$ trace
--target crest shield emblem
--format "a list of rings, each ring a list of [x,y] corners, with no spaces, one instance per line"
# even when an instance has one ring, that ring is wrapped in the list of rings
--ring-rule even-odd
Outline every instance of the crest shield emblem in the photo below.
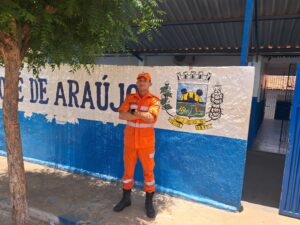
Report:
[[[163,87],[160,88],[162,109],[165,110],[169,117],[168,120],[172,125],[181,128],[186,125],[190,126],[190,125],[194,126],[195,130],[203,130],[212,128],[212,122],[220,119],[223,114],[221,105],[223,102],[223,95],[220,84],[214,86],[214,93],[210,93],[210,95],[208,98],[208,93],[209,83],[211,76],[211,72],[205,73],[202,71],[197,72],[193,71],[189,72],[186,71],[182,72],[178,72],[177,75],[178,81],[176,101],[176,109],[174,114],[173,108],[171,104],[170,98],[172,98],[172,91],[170,83],[166,81]],[[207,101],[207,97],[209,101],[210,100],[208,109],[206,109]]]
[[[179,82],[178,83],[177,95],[176,108],[176,114],[180,116],[184,116],[190,118],[194,117],[197,118],[201,118],[205,116],[205,112],[207,99],[207,94],[208,84],[206,83],[194,83],[191,81],[181,81]]]

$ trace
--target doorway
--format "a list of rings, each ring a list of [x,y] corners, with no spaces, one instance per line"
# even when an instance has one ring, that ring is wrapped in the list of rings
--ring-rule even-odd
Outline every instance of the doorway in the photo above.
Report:
[[[262,96],[265,103],[263,119],[252,147],[248,150],[247,155],[242,200],[253,203],[276,208],[279,208],[285,161],[285,157],[287,152],[289,139],[289,130],[291,115],[291,108],[294,94],[296,77],[296,64],[289,64],[288,66],[286,75],[264,75]]]
[[[288,143],[289,132],[289,128],[291,116],[291,110],[292,102],[294,94],[296,77],[295,75],[296,73],[295,64],[290,64],[289,66],[288,75],[264,75],[264,86],[263,97],[265,104],[263,121],[259,130],[253,146],[253,150],[257,151],[268,152],[285,155],[287,151]]]

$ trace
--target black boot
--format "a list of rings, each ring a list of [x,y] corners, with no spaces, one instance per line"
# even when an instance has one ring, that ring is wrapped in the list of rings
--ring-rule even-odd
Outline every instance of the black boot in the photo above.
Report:
[[[113,209],[115,212],[119,212],[121,211],[125,208],[131,205],[131,200],[130,196],[131,192],[131,190],[132,189],[128,190],[123,189],[123,196],[121,200]]]
[[[148,193],[150,192],[146,192],[146,196],[145,205],[146,213],[147,217],[151,218],[155,218],[156,216],[155,210],[153,204],[153,200],[154,192]]]

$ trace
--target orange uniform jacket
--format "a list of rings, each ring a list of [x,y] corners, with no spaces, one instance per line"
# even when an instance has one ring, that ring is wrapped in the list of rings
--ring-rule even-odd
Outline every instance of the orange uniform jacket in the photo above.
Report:
[[[132,109],[136,109],[139,111],[150,112],[155,118],[154,122],[150,122],[140,119],[127,121],[127,125],[124,131],[124,146],[126,147],[139,149],[144,148],[154,148],[155,144],[154,123],[156,122],[158,113],[160,108],[159,102],[160,100],[158,97],[149,92],[149,93],[142,97],[137,93],[127,95],[124,102],[122,104],[119,109],[119,112],[126,112]]]

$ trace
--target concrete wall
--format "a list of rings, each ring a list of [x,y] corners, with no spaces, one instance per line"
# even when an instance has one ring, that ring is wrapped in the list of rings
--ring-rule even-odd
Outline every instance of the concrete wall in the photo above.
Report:
[[[123,131],[125,126],[124,121],[119,120],[117,110],[127,92],[133,92],[137,73],[148,70],[152,75],[153,84],[151,91],[163,99],[165,90],[171,93],[167,101],[169,109],[163,103],[155,128],[156,133],[155,180],[158,190],[180,196],[225,209],[234,211],[239,210],[243,184],[245,160],[254,74],[254,67],[248,67],[183,67],[165,66],[159,67],[119,66],[96,66],[94,71],[90,76],[83,69],[73,74],[69,72],[70,68],[62,66],[60,70],[53,71],[49,68],[43,70],[38,80],[32,78],[32,74],[24,70],[21,74],[19,111],[24,156],[27,160],[107,179],[121,179],[123,171]],[[203,90],[203,101],[199,103],[186,103],[184,107],[192,109],[186,114],[180,114],[178,103],[182,86]],[[135,177],[137,187],[141,187],[143,181],[141,165],[137,165]],[[3,128],[0,134],[0,154],[5,154],[5,146]],[[3,86],[4,71],[0,70],[0,85]]]

